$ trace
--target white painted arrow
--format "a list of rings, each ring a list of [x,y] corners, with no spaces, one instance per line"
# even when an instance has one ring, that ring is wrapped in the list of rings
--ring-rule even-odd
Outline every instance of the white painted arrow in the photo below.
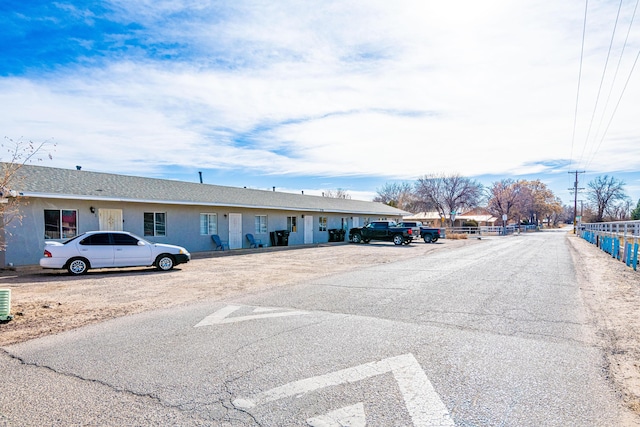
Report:
[[[450,427],[455,425],[447,409],[419,364],[412,354],[406,354],[341,370],[334,372],[289,383],[251,396],[247,398],[240,398],[233,401],[234,406],[243,409],[248,409],[259,405],[294,396],[299,398],[310,392],[326,387],[355,382],[371,377],[391,372],[398,383],[400,391],[404,399],[406,407],[412,419],[414,426],[425,427]]]
[[[366,418],[364,410],[364,405],[361,403],[358,404],[342,408],[321,416],[308,419],[307,424],[312,427],[366,427]]]
[[[255,308],[254,313],[262,313],[247,316],[227,317],[243,307],[231,305],[223,308],[208,316],[193,327],[209,326],[219,324],[225,324],[253,320],[298,315],[308,314],[308,312],[302,311],[288,311],[274,312],[278,309],[270,308]]]

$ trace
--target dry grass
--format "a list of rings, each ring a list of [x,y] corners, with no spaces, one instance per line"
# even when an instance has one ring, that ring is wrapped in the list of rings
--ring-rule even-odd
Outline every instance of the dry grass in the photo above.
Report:
[[[468,234],[464,233],[447,233],[446,238],[450,240],[459,240],[468,239]]]

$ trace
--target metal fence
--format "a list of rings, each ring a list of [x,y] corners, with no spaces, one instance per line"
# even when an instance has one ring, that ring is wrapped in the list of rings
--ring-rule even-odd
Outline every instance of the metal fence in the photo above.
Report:
[[[580,225],[579,233],[582,238],[595,245],[605,252],[637,271],[639,245],[640,237],[640,220],[636,221],[628,221],[593,223],[584,223]]]
[[[446,227],[446,233],[457,234],[490,235],[506,235],[521,232],[537,231],[538,227],[534,225],[521,225],[519,226],[509,225],[505,227],[497,226],[462,227]]]

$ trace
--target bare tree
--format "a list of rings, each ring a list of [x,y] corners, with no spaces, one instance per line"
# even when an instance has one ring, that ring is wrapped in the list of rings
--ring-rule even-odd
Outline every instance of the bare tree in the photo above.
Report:
[[[607,175],[599,176],[588,183],[587,197],[594,206],[596,213],[595,222],[601,222],[604,220],[604,216],[607,209],[611,209],[618,201],[624,200],[627,196],[624,190],[625,183],[622,181]]]
[[[459,175],[431,174],[419,179],[416,184],[416,194],[419,201],[425,206],[432,206],[438,211],[441,216],[451,215],[452,212],[457,212],[478,206],[483,197],[483,189],[482,184],[469,178],[463,177]]]
[[[339,188],[335,190],[327,190],[323,191],[323,197],[333,198],[350,199],[351,199],[351,195],[348,194],[345,189]]]
[[[523,203],[522,184],[511,179],[505,179],[493,183],[489,190],[487,210],[500,219],[506,214],[507,219],[520,219],[520,209]]]
[[[607,218],[612,221],[621,221],[628,220],[631,216],[631,210],[632,200],[628,197],[626,197],[618,203],[606,208],[605,214]]]
[[[521,181],[522,185],[527,189],[528,197],[526,204],[525,211],[528,215],[528,219],[531,224],[539,224],[544,217],[548,219],[553,215],[559,215],[562,211],[562,203],[546,185],[539,180],[532,181]]]
[[[13,222],[20,222],[22,219],[19,208],[19,197],[16,188],[19,188],[21,181],[19,170],[26,164],[35,161],[42,161],[44,148],[49,144],[48,140],[37,144],[31,141],[25,141],[21,139],[14,140],[5,136],[5,141],[0,145],[0,149],[7,154],[4,161],[0,157],[0,216],[2,220],[0,227],[0,250],[4,250],[6,246],[7,225]],[[50,160],[52,157],[51,152],[45,153]]]
[[[406,211],[413,212],[419,210],[416,197],[411,183],[406,182],[400,183],[387,183],[381,188],[377,189],[377,195],[372,201],[383,203]]]

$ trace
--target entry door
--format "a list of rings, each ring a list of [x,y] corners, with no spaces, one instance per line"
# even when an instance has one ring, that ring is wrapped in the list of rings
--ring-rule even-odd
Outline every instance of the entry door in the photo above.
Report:
[[[243,247],[242,232],[242,214],[236,213],[229,213],[229,249],[238,249]]]
[[[309,244],[313,243],[313,216],[309,215],[305,215],[304,222],[304,244]]]
[[[121,209],[105,209],[99,208],[99,229],[102,231],[123,231],[123,214]]]

